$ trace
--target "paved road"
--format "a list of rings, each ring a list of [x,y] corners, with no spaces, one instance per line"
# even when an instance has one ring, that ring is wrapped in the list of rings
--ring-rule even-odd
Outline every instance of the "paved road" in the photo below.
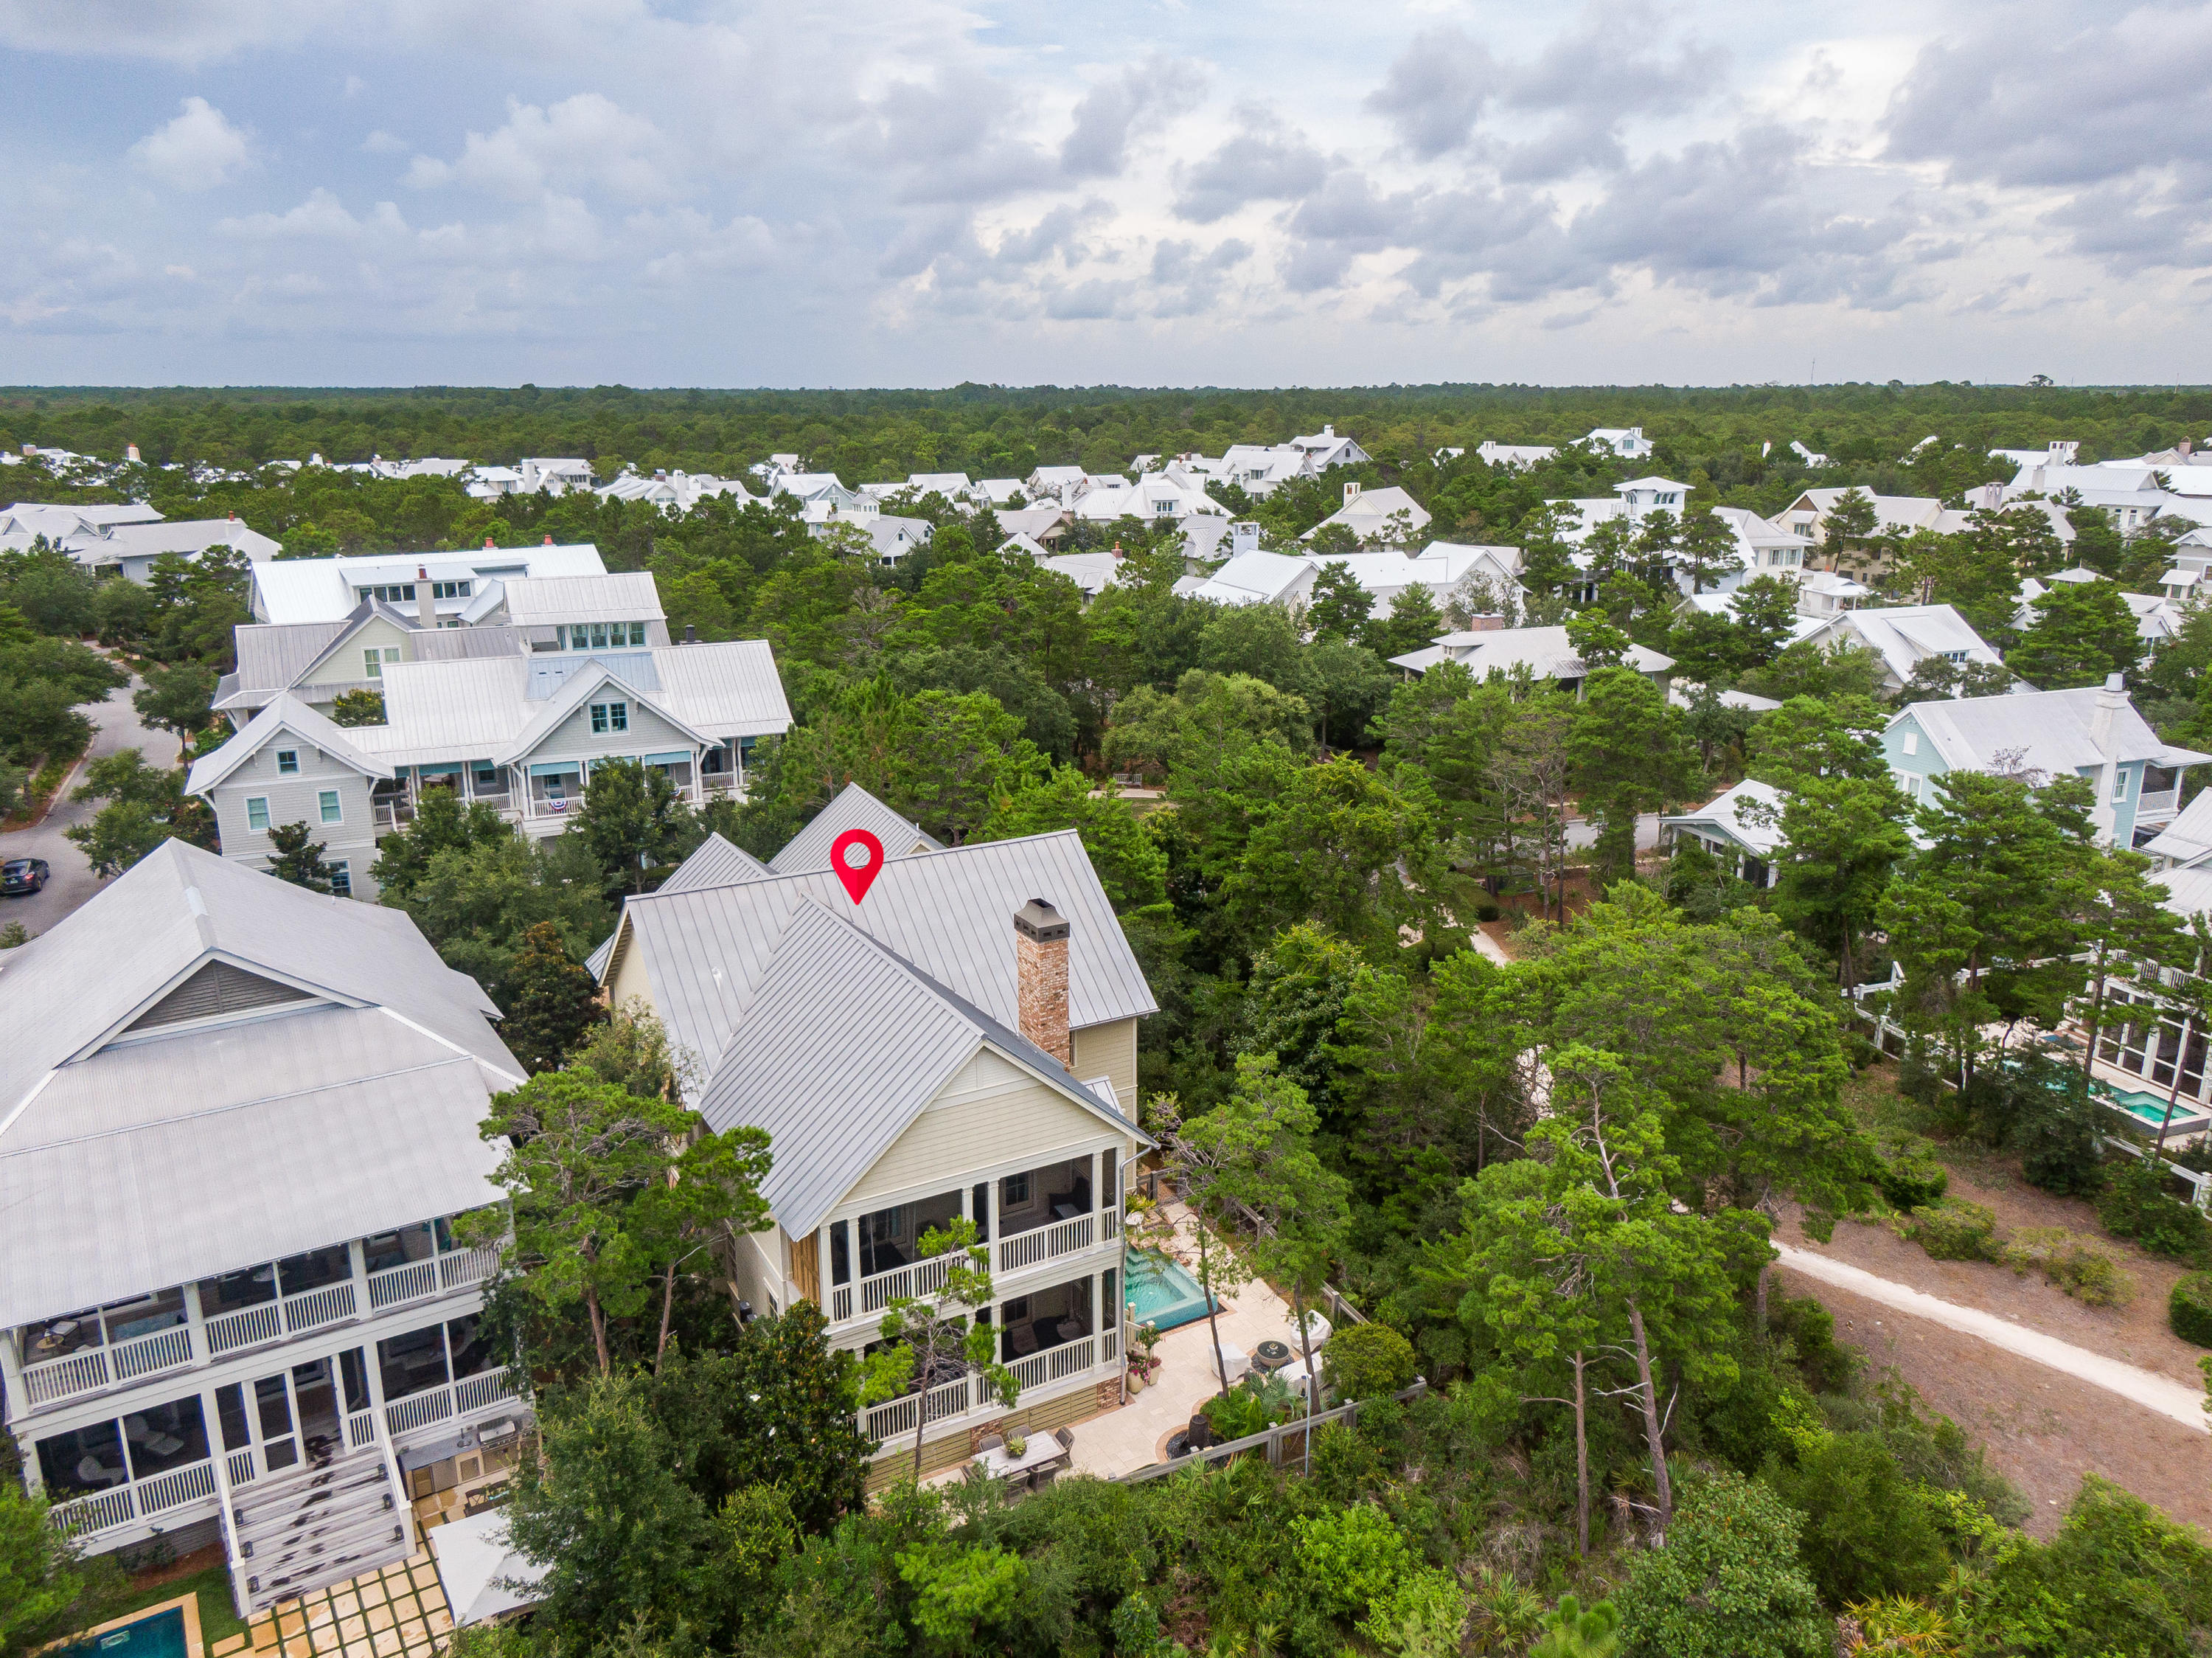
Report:
[[[0,835],[0,858],[33,856],[46,859],[53,871],[46,888],[34,895],[0,899],[0,925],[19,920],[33,936],[41,935],[89,899],[101,887],[80,849],[65,838],[62,831],[95,814],[99,802],[72,802],[68,795],[81,779],[82,765],[64,786],[44,821],[34,826]],[[97,728],[87,760],[134,747],[142,748],[149,765],[173,766],[179,749],[175,737],[143,727],[130,698],[139,681],[112,692],[103,703],[86,707]]]
[[[1780,1265],[1856,1295],[1981,1339],[1990,1344],[2117,1394],[2194,1429],[2212,1431],[2212,1420],[2204,1412],[2203,1391],[2157,1373],[2113,1360],[1980,1309],[1959,1306],[1814,1252],[1777,1244]]]

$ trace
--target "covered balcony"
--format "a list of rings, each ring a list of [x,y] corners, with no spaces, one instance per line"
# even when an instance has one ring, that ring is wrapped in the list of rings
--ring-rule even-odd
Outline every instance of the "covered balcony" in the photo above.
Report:
[[[151,1294],[26,1326],[12,1332],[24,1405],[33,1411],[344,1321],[374,1315],[480,1284],[497,1268],[497,1251],[465,1247],[447,1216],[167,1289]]]
[[[1112,1150],[1088,1154],[999,1178],[994,1184],[995,1239],[992,1264],[994,1273],[1003,1275],[1026,1271],[1119,1236],[1121,1215],[1118,1157]]]
[[[35,1442],[37,1473],[60,1523],[81,1532],[96,1532],[152,1516],[216,1494],[217,1489],[202,1399],[194,1393]]]

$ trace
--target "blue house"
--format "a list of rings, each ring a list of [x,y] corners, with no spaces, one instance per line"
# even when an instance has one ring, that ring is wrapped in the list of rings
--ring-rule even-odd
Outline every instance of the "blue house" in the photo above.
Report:
[[[1883,736],[1885,755],[1893,779],[1909,796],[1923,804],[1937,798],[1931,782],[1952,770],[2047,777],[2076,774],[2096,783],[2094,823],[2106,843],[2131,848],[2152,838],[2176,817],[2181,770],[2212,759],[2210,755],[2166,745],[2133,707],[2117,674],[2099,687],[1915,703],[1893,716]]]

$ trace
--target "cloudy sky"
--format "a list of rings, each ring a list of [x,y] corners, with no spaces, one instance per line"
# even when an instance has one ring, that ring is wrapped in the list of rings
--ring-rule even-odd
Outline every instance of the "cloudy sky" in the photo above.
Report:
[[[1850,6],[1460,3],[867,0],[0,0],[8,235],[0,242],[0,380],[46,382],[938,385],[957,382],[1277,385],[1452,380],[1702,383],[1850,379],[2212,381],[2212,7],[1860,0]]]

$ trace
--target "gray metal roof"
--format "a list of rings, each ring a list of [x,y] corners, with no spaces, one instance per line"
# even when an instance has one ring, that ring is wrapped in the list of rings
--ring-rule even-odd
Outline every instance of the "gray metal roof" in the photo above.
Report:
[[[240,625],[234,629],[239,687],[246,693],[270,693],[292,686],[301,673],[326,653],[330,647],[364,619],[365,605],[351,618],[341,621],[277,625]]]
[[[902,858],[919,850],[940,850],[944,846],[915,824],[904,819],[856,783],[850,783],[769,862],[769,869],[781,875],[830,868],[831,847],[836,837],[854,827],[873,832],[882,840],[887,859]]]
[[[704,747],[714,746],[714,735],[699,729],[683,718],[658,689],[648,690],[620,672],[617,666],[593,657],[586,660],[579,669],[567,676],[548,696],[532,699],[537,711],[508,743],[495,750],[492,757],[498,765],[514,764],[526,758],[591,697],[611,686],[618,689]]]
[[[471,978],[447,968],[404,912],[310,893],[172,839],[46,934],[0,957],[0,1326],[63,1312],[489,1200],[483,1177],[497,1157],[476,1135],[489,1093],[520,1083],[523,1072],[489,1026],[497,1011]],[[320,1000],[289,1003],[242,1021],[119,1035],[137,1014],[211,959],[302,988]]]
[[[416,661],[445,661],[519,655],[526,649],[520,635],[514,628],[502,625],[480,625],[458,628],[446,627],[416,631],[411,644]]]
[[[586,657],[555,654],[532,655],[529,659],[525,693],[532,701],[542,701],[555,696],[571,679],[597,666],[605,667],[640,692],[656,695],[661,689],[650,650],[596,652]]]
[[[854,905],[833,872],[826,869],[688,892],[659,892],[628,899],[617,942],[619,953],[640,952],[656,1006],[675,1040],[696,1051],[712,1071],[746,1021],[744,1015],[793,917],[809,899],[828,905],[919,971],[1009,1028],[1018,1023],[1013,913],[1033,896],[1052,903],[1070,923],[1070,1022],[1076,1028],[1156,1012],[1158,1007],[1076,831],[965,845],[887,861],[860,904]]]
[[[195,760],[187,777],[186,793],[198,795],[214,789],[282,730],[369,777],[390,778],[394,773],[392,765],[366,752],[355,740],[354,734],[367,728],[343,728],[289,692],[280,692],[235,734],[215,751]]]
[[[653,576],[645,571],[586,576],[511,578],[504,583],[506,604],[511,622],[518,628],[571,621],[665,620]]]
[[[1899,711],[1891,722],[1911,718],[1926,735],[1948,767],[1983,771],[2000,752],[2015,754],[2023,767],[2063,775],[2105,765],[2107,760],[2153,760],[2165,766],[2202,764],[2208,756],[2166,745],[2123,694],[2113,709],[2110,753],[2091,735],[2099,700],[2108,693],[2096,687],[2085,688],[1913,703]]]
[[[794,1236],[810,1233],[978,1049],[988,1044],[1118,1130],[1136,1132],[1049,1056],[896,956],[817,899],[802,899],[788,921],[744,1020],[748,1039],[732,1047],[702,1090],[698,1109],[717,1132],[745,1125],[769,1131],[773,1161],[762,1191],[778,1222]]]
[[[712,832],[657,890],[662,892],[682,892],[773,877],[773,869],[717,832]]]

